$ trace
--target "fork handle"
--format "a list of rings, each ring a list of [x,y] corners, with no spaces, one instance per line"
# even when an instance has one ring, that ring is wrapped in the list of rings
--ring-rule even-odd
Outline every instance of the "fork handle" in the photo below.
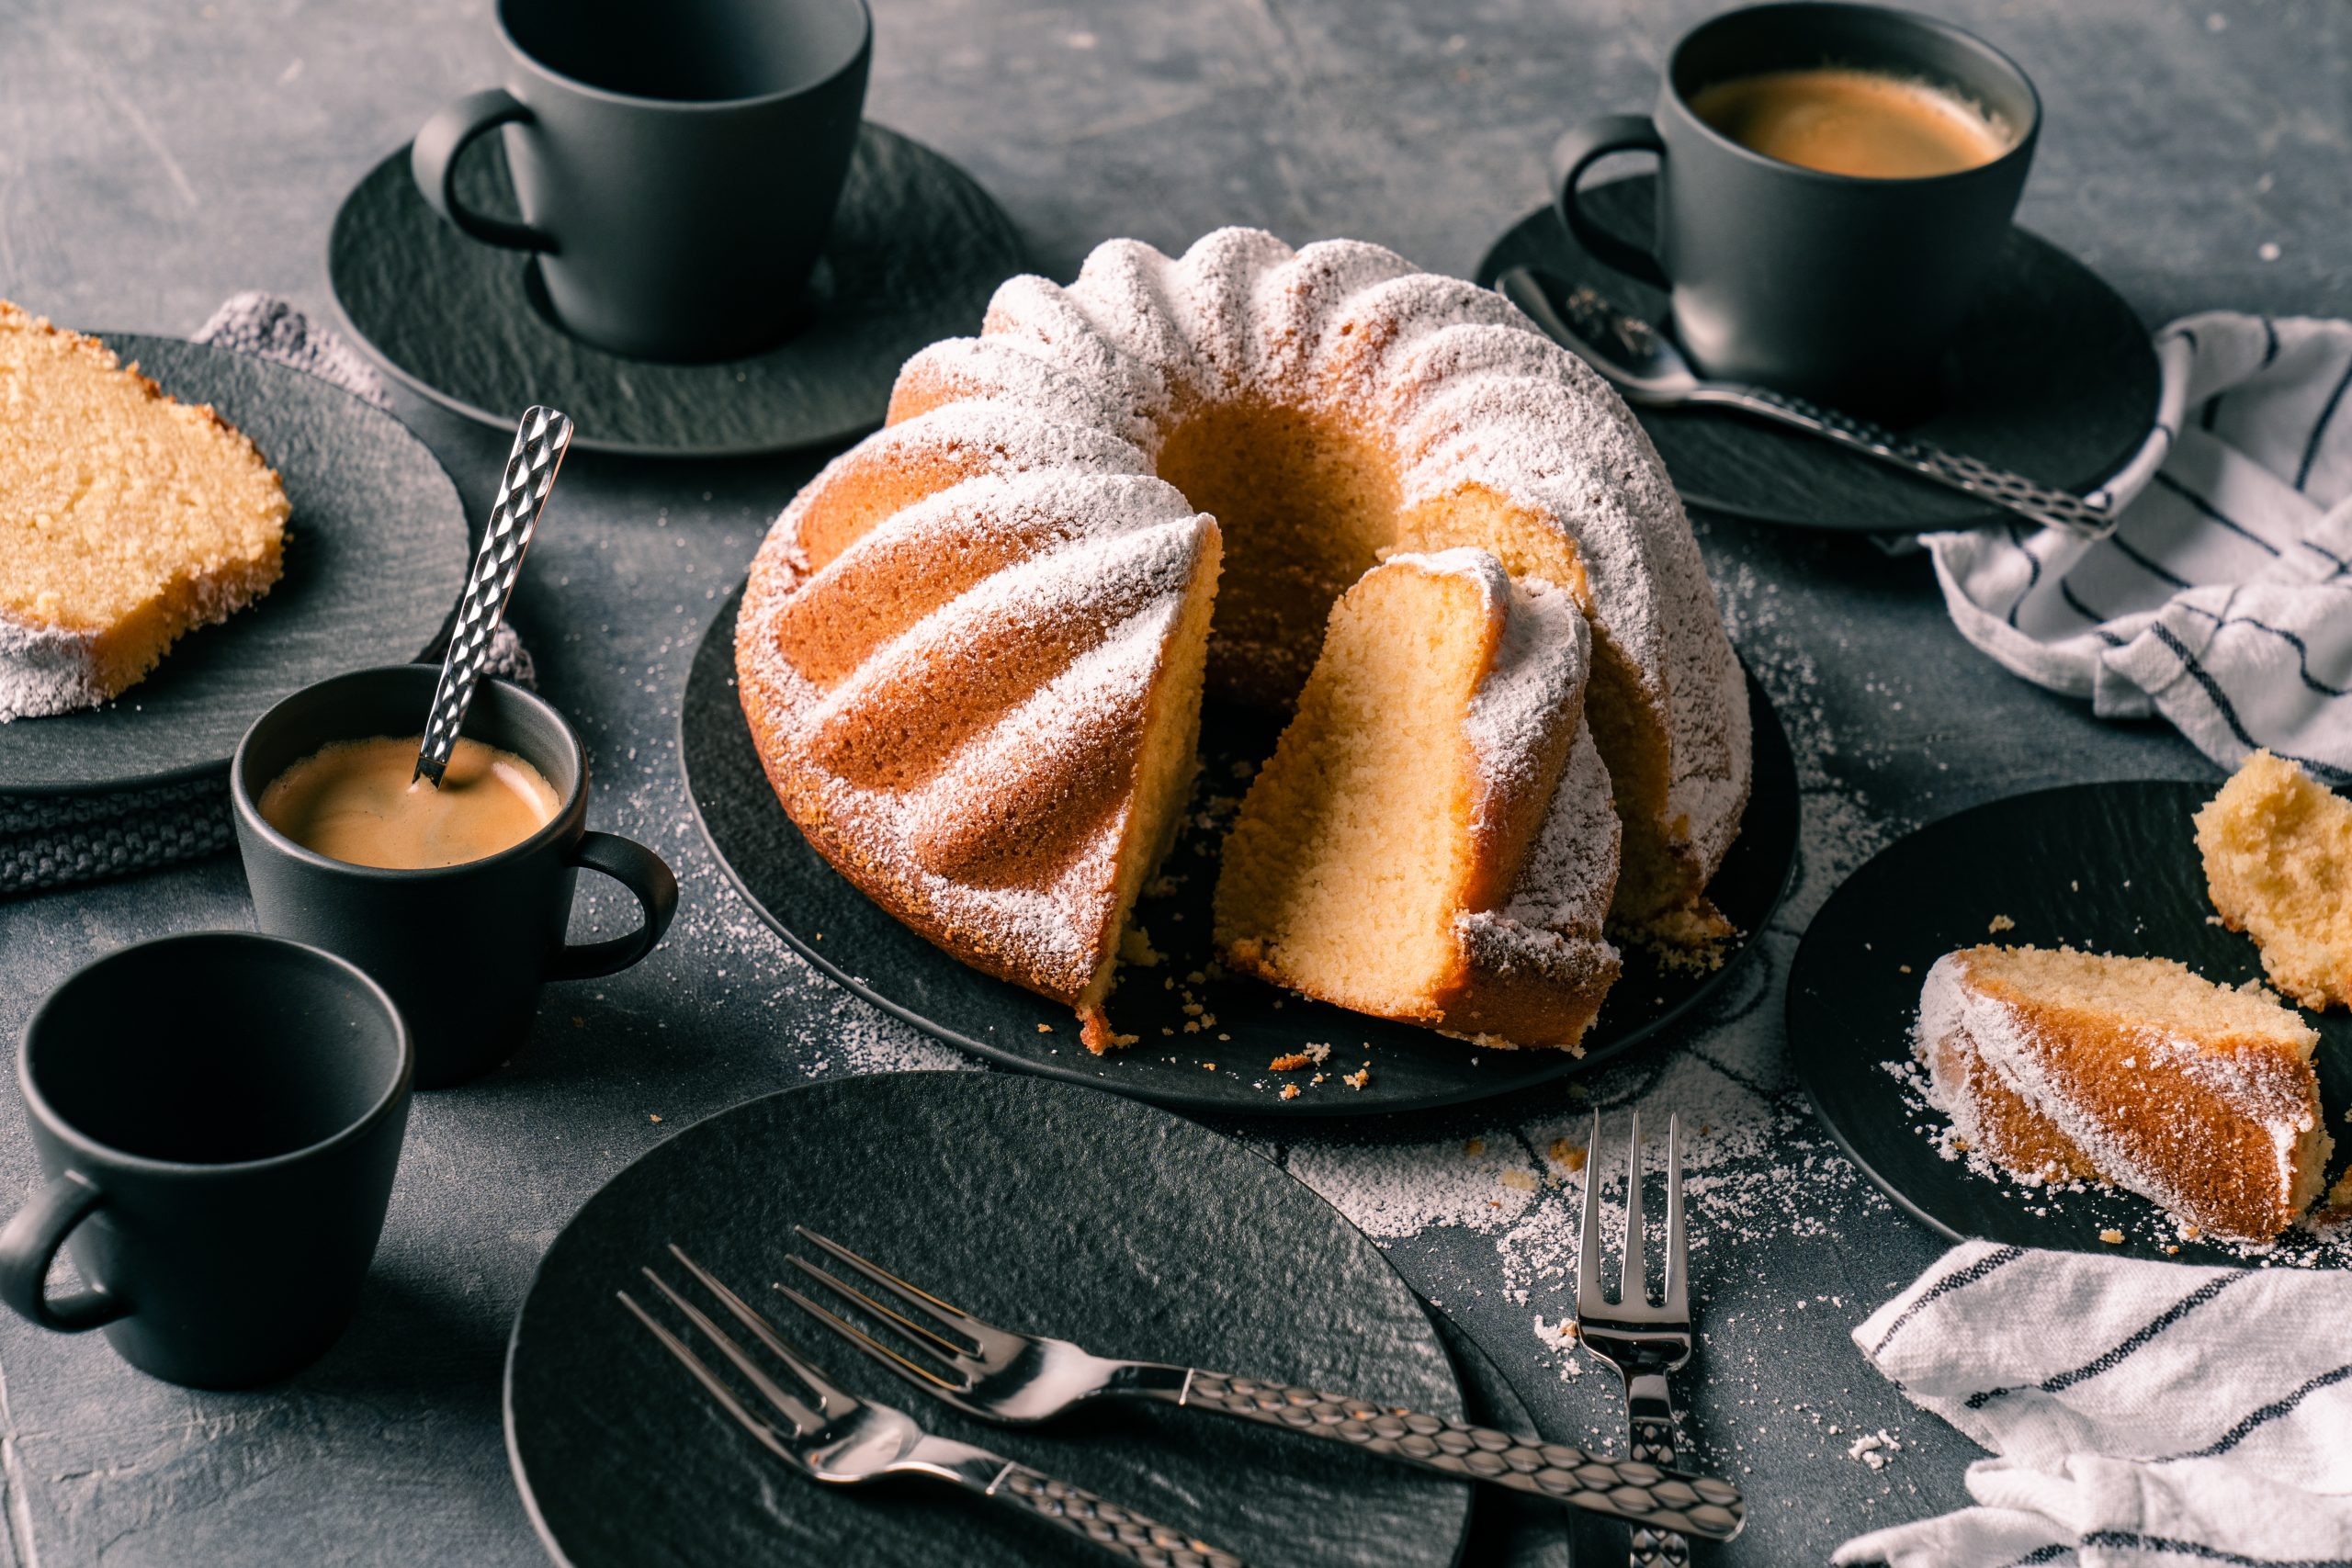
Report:
[[[1007,1462],[983,1495],[1026,1513],[1047,1519],[1121,1561],[1161,1568],[1246,1568],[1242,1562],[1225,1551],[1152,1520],[1132,1509],[1109,1501],[1018,1462]]]
[[[1191,1372],[1175,1403],[1220,1412],[1334,1441],[1456,1477],[1479,1480],[1627,1521],[1724,1541],[1737,1535],[1744,1522],[1744,1502],[1736,1486],[1720,1478],[1693,1475],[1671,1469],[1671,1428],[1668,1412],[1667,1465],[1636,1455],[1633,1461],[1610,1460],[1566,1444],[1527,1438],[1438,1416],[1306,1389],[1196,1370]]]
[[[2045,525],[2058,526],[2087,537],[2103,539],[2113,531],[2117,520],[2111,511],[1976,458],[1902,436],[1869,422],[1761,387],[1711,383],[1691,391],[1687,402],[1730,408],[1815,434],[1847,448]]]
[[[1677,1465],[1675,1415],[1666,1377],[1661,1373],[1643,1372],[1627,1375],[1625,1385],[1631,1450],[1635,1459],[1668,1469]],[[1632,1532],[1630,1560],[1633,1568],[1686,1568],[1690,1561],[1689,1542],[1681,1533],[1646,1524],[1636,1524]]]

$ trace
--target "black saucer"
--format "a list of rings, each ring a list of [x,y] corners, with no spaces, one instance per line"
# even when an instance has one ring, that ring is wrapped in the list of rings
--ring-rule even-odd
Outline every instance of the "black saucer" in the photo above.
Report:
[[[974,1568],[1109,1562],[1069,1535],[947,1487],[909,1481],[831,1488],[787,1471],[707,1396],[614,1298],[623,1289],[684,1326],[639,1274],[648,1265],[684,1283],[664,1250],[673,1241],[763,1309],[793,1347],[853,1393],[902,1409],[936,1436],[977,1443],[1211,1540],[1261,1568],[1495,1562],[1460,1557],[1472,1502],[1466,1483],[1266,1427],[1166,1405],[1105,1404],[1026,1429],[987,1427],[921,1394],[804,1317],[769,1287],[788,1274],[795,1223],[820,1231],[972,1313],[1015,1330],[1072,1337],[1100,1354],[1161,1360],[1382,1397],[1455,1418],[1466,1405],[1445,1345],[1420,1303],[1375,1247],[1319,1197],[1244,1146],[1163,1111],[1110,1095],[1014,1075],[919,1072],[835,1078],[756,1099],[689,1127],[635,1161],[586,1202],[546,1251],[516,1318],[507,1358],[504,1411],[510,1457],[533,1522],[559,1562],[571,1565],[803,1563],[851,1568],[942,1562]]]
[[[1171,895],[1142,900],[1136,916],[1164,959],[1157,968],[1128,967],[1108,1004],[1115,1027],[1141,1037],[1133,1046],[1096,1058],[1080,1042],[1069,1010],[965,965],[901,924],[854,887],[810,847],[775,800],[751,741],[735,691],[732,637],[740,592],[721,611],[696,650],[681,709],[681,755],[693,804],[714,852],[758,913],[817,968],[861,997],[956,1047],[1012,1066],[1185,1110],[1262,1115],[1348,1115],[1421,1109],[1496,1096],[1587,1069],[1667,1029],[1713,996],[1756,944],[1786,888],[1794,862],[1800,797],[1787,737],[1759,687],[1749,679],[1756,775],[1743,829],[1709,891],[1741,933],[1718,969],[1701,975],[1667,972],[1645,953],[1627,951],[1623,972],[1586,1038],[1584,1054],[1483,1049],[1431,1032],[1294,998],[1246,976],[1184,983],[1209,962],[1216,836],[1190,828],[1165,864],[1180,884]],[[1191,818],[1197,823],[1208,795],[1238,793],[1230,764],[1272,754],[1279,721],[1213,704],[1203,716],[1201,780]],[[1268,1062],[1315,1042],[1332,1046],[1324,1082],[1269,1070]],[[1216,1022],[1184,1033],[1188,993]],[[1360,1090],[1340,1081],[1368,1062],[1371,1077]],[[1286,1083],[1302,1086],[1296,1099],[1278,1098]]]
[[[2212,911],[2189,820],[2215,786],[2177,781],[2120,781],[2064,786],[1984,803],[1901,838],[1849,876],[1813,919],[1792,963],[1787,1000],[1791,1063],[1827,1128],[1857,1163],[1906,1211],[1943,1235],[2017,1245],[2156,1258],[2211,1263],[2245,1261],[2217,1246],[2181,1242],[2158,1207],[2120,1189],[2058,1192],[2025,1187],[1943,1156],[1932,1136],[1949,1127],[1887,1064],[1907,1066],[1921,985],[1932,962],[1951,949],[1991,941],[2172,958],[2224,986],[2263,976],[2252,941],[2207,921]],[[2316,1057],[2327,1124],[2338,1134],[2337,1173],[2352,1151],[2342,1132],[2352,1100],[2352,1019],[2340,1010],[2302,1016],[2324,1036]],[[2314,1246],[2307,1233],[2290,1231],[2280,1250],[2290,1258]],[[2108,1230],[2122,1232],[2120,1246],[2098,1239]],[[2004,915],[2015,928],[1987,934]]]
[[[864,127],[828,248],[811,285],[809,321],[776,348],[741,360],[675,366],[629,359],[571,337],[549,316],[527,257],[467,239],[433,213],[413,186],[405,146],[379,164],[345,200],[331,231],[327,267],[337,304],[357,338],[392,375],[425,399],[504,431],[529,403],[548,403],[574,417],[579,448],[638,455],[707,457],[768,453],[837,442],[881,423],[899,367],[915,351],[943,337],[977,332],[993,288],[1024,266],[1019,237],[996,202],[953,163],[916,142],[870,123]],[[491,215],[517,216],[499,138],[483,137],[460,162],[458,182],[466,203]]]
[[[464,583],[469,554],[466,517],[457,488],[430,449],[391,415],[319,378],[229,348],[132,333],[97,333],[104,343],[183,402],[209,404],[245,434],[280,476],[291,510],[281,580],[260,601],[219,625],[192,631],[149,676],[107,705],[0,726],[0,808],[10,795],[82,795],[166,784],[221,772],[252,720],[302,686],[359,665],[412,660],[437,637]]]
[[[1938,370],[1942,390],[1936,412],[1905,433],[2078,494],[2095,488],[2132,455],[2152,430],[2160,377],[2146,327],[2110,286],[2063,251],[2023,230],[2014,230],[1983,299]],[[1732,516],[1789,525],[1877,533],[1928,531],[1969,526],[2007,516],[1962,495],[1799,433],[1722,412],[1636,410],[1687,503]],[[1488,287],[1507,268],[1523,264],[1550,272],[1570,287],[1587,286],[1649,321],[1666,321],[1666,295],[1602,265],[1577,246],[1549,206],[1524,217],[1492,246],[1476,268],[1476,282]],[[1584,204],[1613,231],[1630,236],[1651,233],[1655,178],[1643,175],[1587,189]]]

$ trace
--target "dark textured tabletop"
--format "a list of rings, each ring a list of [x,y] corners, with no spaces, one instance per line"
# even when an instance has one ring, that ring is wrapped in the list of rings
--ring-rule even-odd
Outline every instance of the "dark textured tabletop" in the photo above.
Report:
[[[599,1183],[684,1123],[811,1076],[961,1062],[810,976],[734,897],[693,829],[676,766],[673,719],[691,648],[776,513],[819,457],[675,467],[573,456],[513,609],[555,699],[594,748],[592,824],[643,838],[680,870],[686,905],[664,947],[620,978],[551,990],[534,1038],[509,1068],[463,1089],[421,1097],[367,1303],[344,1343],[287,1388],[239,1395],[192,1394],[127,1371],[96,1337],[63,1339],[0,1319],[0,1558],[14,1565],[541,1562],[502,1446],[498,1381],[508,1323],[540,1251]],[[1503,1365],[1551,1435],[1618,1440],[1615,1385],[1548,1336],[1570,1301],[1576,1192],[1550,1155],[1595,1103],[1679,1104],[1711,1125],[1693,1185],[1694,1292],[1705,1340],[1691,1380],[1695,1450],[1747,1487],[1755,1523],[1720,1562],[1815,1562],[1857,1530],[1960,1506],[1970,1443],[1909,1406],[1860,1360],[1848,1331],[1940,1250],[1833,1154],[1783,1071],[1780,988],[1796,933],[1843,874],[1903,829],[1989,796],[2069,779],[2219,775],[2168,728],[2110,726],[1997,670],[1949,627],[1924,558],[1889,559],[1864,543],[1701,523],[1734,636],[1789,724],[1805,785],[1804,859],[1789,908],[1714,1019],[1570,1092],[1372,1127],[1240,1133],[1344,1208]],[[1542,197],[1544,152],[1570,118],[1647,104],[1666,45],[1710,6],[1621,0],[1210,0],[1094,7],[1062,0],[879,0],[870,115],[958,158],[1008,208],[1045,271],[1067,278],[1094,242],[1129,234],[1173,250],[1222,223],[1385,243],[1430,269],[1466,275],[1492,237]],[[446,97],[492,81],[487,0],[360,6],[0,0],[0,292],[71,324],[187,334],[231,292],[266,288],[328,315],[322,254],[343,193]],[[2021,220],[2102,270],[2151,323],[2201,308],[2352,314],[2352,12],[2332,0],[2153,5],[2137,0],[1932,3],[2014,52],[2040,82],[2049,117]],[[0,1035],[13,1042],[37,997],[82,962],[135,937],[251,921],[237,863],[226,857],[135,881],[0,902]],[[507,438],[402,402],[481,513]],[[17,1191],[37,1177],[19,1112],[0,1111],[0,1184]],[[1874,1469],[1852,1444],[1883,1429],[1901,1446]],[[597,897],[582,926],[625,918]]]

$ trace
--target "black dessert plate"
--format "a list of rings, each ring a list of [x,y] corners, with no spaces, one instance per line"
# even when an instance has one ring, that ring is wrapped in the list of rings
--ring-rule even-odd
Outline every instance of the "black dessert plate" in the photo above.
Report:
[[[1743,959],[1783,895],[1794,860],[1799,805],[1793,760],[1776,715],[1750,678],[1756,775],[1743,830],[1709,891],[1742,934],[1715,971],[1696,975],[1666,971],[1642,953],[1627,953],[1624,971],[1586,1038],[1584,1053],[1493,1050],[1294,997],[1243,976],[1188,980],[1208,973],[1216,834],[1189,827],[1165,863],[1176,891],[1140,902],[1136,916],[1163,960],[1155,967],[1128,966],[1108,1006],[1116,1028],[1138,1036],[1137,1043],[1098,1058],[1084,1049],[1069,1010],[963,964],[905,927],[854,888],[810,847],[775,799],[740,712],[732,662],[737,595],[707,630],[691,668],[681,716],[681,751],[691,795],[712,849],[761,916],[815,965],[851,990],[952,1045],[1015,1066],[1188,1110],[1271,1115],[1360,1114],[1420,1109],[1485,1098],[1581,1071],[1656,1034],[1706,1001]],[[1270,756],[1280,728],[1272,719],[1212,705],[1203,717],[1202,775],[1192,810],[1195,824],[1216,796],[1241,795],[1233,764]],[[1276,1074],[1267,1064],[1314,1043],[1330,1045],[1329,1059],[1315,1071]],[[1361,1089],[1342,1080],[1369,1067]],[[1296,1099],[1279,1098],[1284,1085],[1299,1085]]]
[[[692,1292],[665,1248],[673,1242],[763,1309],[793,1346],[853,1393],[902,1409],[935,1435],[981,1445],[1220,1545],[1259,1566],[1452,1564],[1468,1525],[1468,1485],[1281,1431],[1174,1406],[1109,1404],[1023,1430],[984,1427],[923,1396],[801,1315],[769,1287],[789,1271],[795,1223],[820,1231],[971,1312],[1006,1326],[1076,1339],[1100,1353],[1170,1361],[1363,1393],[1458,1417],[1465,1404],[1444,1345],[1419,1302],[1371,1244],[1320,1199],[1258,1156],[1180,1117],[1112,1095],[1009,1074],[904,1073],[829,1080],[758,1099],[702,1122],[642,1156],[592,1197],[547,1250],[514,1325],[505,1376],[505,1419],[512,1463],[535,1524],[559,1560],[578,1568],[644,1564],[1006,1565],[1102,1561],[1053,1527],[938,1484],[906,1480],[837,1489],[789,1472],[730,1419],[615,1299],[624,1290],[681,1328],[639,1272],[649,1265]]]
[[[941,338],[977,331],[993,288],[1024,265],[1018,233],[994,200],[949,159],[870,122],[863,130],[825,254],[810,285],[807,321],[772,350],[738,359],[690,366],[628,359],[570,335],[548,314],[527,257],[466,239],[427,207],[413,183],[406,147],[383,159],[346,197],[333,224],[328,253],[329,279],[342,314],[371,355],[418,395],[503,431],[533,402],[561,408],[575,419],[577,447],[631,455],[707,457],[759,454],[830,444],[881,423],[899,366],[917,350]],[[518,216],[499,138],[479,141],[459,162],[457,179],[465,203],[493,216]]]
[[[1936,370],[1939,391],[1937,411],[1905,433],[2078,494],[2097,487],[2134,453],[2154,426],[2160,378],[2147,330],[2111,286],[2054,245],[2020,229],[2013,231],[1973,312]],[[1895,533],[1970,526],[2006,516],[1971,499],[1793,431],[1717,411],[1635,411],[1688,503],[1753,521],[1846,531]],[[1601,265],[1576,245],[1552,207],[1523,217],[1491,247],[1476,270],[1476,281],[1488,287],[1508,267],[1523,265],[1548,271],[1570,287],[1588,287],[1653,323],[1668,319],[1667,296]],[[1630,237],[1653,230],[1655,177],[1640,175],[1589,189],[1584,203],[1609,228]]]
[[[2064,786],[1982,804],[1915,831],[1876,854],[1838,888],[1811,922],[1792,964],[1787,1008],[1792,1063],[1826,1127],[1861,1168],[1907,1212],[1942,1234],[2016,1245],[2226,1263],[2245,1260],[2222,1247],[2180,1241],[2174,1223],[2155,1205],[2124,1190],[2096,1186],[2060,1190],[2027,1187],[1940,1152],[1947,1119],[1919,1102],[1910,1044],[1922,982],[1934,960],[1953,949],[1988,941],[2173,958],[2218,984],[2235,985],[2264,974],[2253,942],[2207,921],[2212,911],[2189,818],[2214,793],[2211,785],[2173,781],[2120,781]],[[2327,1125],[2339,1131],[2338,1171],[2352,1147],[2339,1134],[2352,1100],[2352,1021],[2341,1011],[2303,1015],[2324,1036],[2317,1059]],[[2298,1230],[2281,1247],[2290,1256],[2313,1243]],[[2120,1246],[2100,1241],[2107,1230],[2123,1234]]]
[[[461,590],[469,557],[468,530],[458,491],[432,452],[393,417],[322,379],[247,354],[167,338],[101,332],[101,340],[184,403],[209,403],[246,435],[280,476],[291,508],[281,581],[258,603],[183,638],[147,678],[103,707],[0,725],[0,795],[95,792],[175,781],[224,767],[250,721],[294,690],[350,668],[413,660],[438,636]]]

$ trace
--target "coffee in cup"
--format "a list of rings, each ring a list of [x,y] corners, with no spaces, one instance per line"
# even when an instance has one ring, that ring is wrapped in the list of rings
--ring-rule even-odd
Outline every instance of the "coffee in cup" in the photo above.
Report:
[[[373,737],[332,742],[285,768],[263,791],[256,806],[265,820],[293,841],[340,862],[379,868],[421,869],[458,864],[495,854],[527,839],[554,818],[562,803],[544,775],[524,757],[469,738],[459,738],[439,784],[415,776],[422,735],[408,738]]]
[[[1698,25],[1674,47],[1651,114],[1603,116],[1570,130],[1554,152],[1555,204],[1577,244],[1597,261],[1666,293],[1670,329],[1689,358],[1712,378],[1764,385],[1893,423],[1925,412],[1938,386],[1937,365],[2006,245],[2039,133],[2040,100],[2021,70],[1996,49],[1951,24],[1886,6],[1802,1],[1728,11]],[[1654,233],[1645,241],[1610,231],[1579,205],[1577,179],[1602,156],[1642,150],[1659,156]]]

